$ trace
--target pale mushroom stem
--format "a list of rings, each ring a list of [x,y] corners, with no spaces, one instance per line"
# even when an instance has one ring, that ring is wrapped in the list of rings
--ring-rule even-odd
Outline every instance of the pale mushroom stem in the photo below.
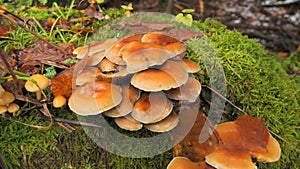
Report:
[[[36,93],[36,98],[37,100],[41,100],[41,93],[42,92],[38,91]]]

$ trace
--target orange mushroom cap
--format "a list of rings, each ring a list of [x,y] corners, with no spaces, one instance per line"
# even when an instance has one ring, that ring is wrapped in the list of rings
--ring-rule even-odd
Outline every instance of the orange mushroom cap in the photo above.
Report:
[[[143,126],[143,124],[139,122],[134,119],[129,115],[121,117],[119,117],[114,119],[115,122],[120,128],[131,131],[135,131],[140,130]]]
[[[170,162],[167,167],[167,169],[204,169],[203,166],[203,165],[194,162],[185,157],[183,157],[177,156],[179,157],[174,157]]]

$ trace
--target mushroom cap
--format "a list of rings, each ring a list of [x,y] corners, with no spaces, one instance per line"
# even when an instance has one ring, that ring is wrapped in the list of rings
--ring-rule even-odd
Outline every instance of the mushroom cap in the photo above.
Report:
[[[178,42],[180,41],[170,35],[164,32],[149,32],[151,33],[147,33],[142,36],[141,41],[145,43],[153,43],[159,45],[166,45],[172,43]]]
[[[143,126],[143,124],[139,122],[134,119],[129,115],[121,117],[119,117],[114,119],[115,122],[120,128],[131,131],[135,131],[140,130]]]
[[[198,80],[194,79],[196,78],[189,77],[186,83],[181,86],[177,88],[172,89],[165,91],[166,94],[168,98],[176,100],[186,100],[189,102],[195,102],[197,98],[198,98],[201,91],[201,85]]]
[[[123,59],[126,64],[127,71],[131,73],[135,73],[139,71],[144,70],[150,67],[150,66],[159,65],[163,64],[166,60],[175,56],[175,55],[164,49],[162,46],[150,43],[143,43],[138,41],[134,41],[128,43],[121,48],[119,53],[118,55]]]
[[[60,95],[59,95],[55,97],[54,97],[53,101],[52,105],[53,103],[53,107],[58,108],[59,108],[65,105],[67,101],[67,100],[64,96]]]
[[[11,93],[7,91],[4,91],[1,97],[0,98],[0,105],[6,105],[14,101],[15,99],[14,95]]]
[[[124,116],[132,112],[133,108],[133,105],[136,100],[140,97],[140,90],[137,89],[130,85],[123,85],[122,88],[122,99],[121,103],[117,106],[116,107],[104,112],[103,114],[106,116],[111,117],[119,117]]]
[[[182,85],[187,82],[188,78],[188,74],[184,67],[180,64],[174,61],[168,60],[162,65],[157,69],[152,68],[137,73],[133,76],[131,80],[131,84],[137,88],[144,91],[155,91],[168,90],[174,88],[176,88]]]
[[[7,111],[11,113],[15,113],[19,110],[20,106],[18,104],[14,103],[10,103],[7,108]]]
[[[156,132],[166,132],[171,130],[176,127],[179,121],[179,119],[178,115],[174,112],[173,112],[165,118],[160,121],[153,123],[144,125],[146,126],[144,127],[151,131]]]
[[[170,162],[167,167],[167,169],[203,169],[203,166],[200,165],[202,164],[196,163],[192,161],[186,157],[182,157],[178,156],[176,157],[174,157]]]
[[[118,65],[125,65],[125,63],[123,59],[119,56],[119,52],[122,47],[128,43],[135,41],[140,41],[142,35],[140,34],[135,34],[133,35],[129,35],[124,37],[117,41],[107,50],[106,54],[105,54],[107,59],[108,59],[112,62]]]
[[[100,70],[100,71],[104,73],[109,72],[114,72],[118,70],[117,67],[119,66],[114,63],[110,61],[106,58],[105,58],[99,63],[98,67]]]
[[[0,97],[1,97],[5,90],[4,89],[0,83]]]
[[[126,68],[122,66],[118,66],[117,69],[117,71],[113,72],[108,72],[108,73],[100,71],[98,71],[96,75],[96,79],[100,81],[105,81],[120,84],[124,84],[124,82],[128,82],[132,76],[132,74],[128,74],[130,73],[126,70]]]
[[[86,61],[86,65],[84,66],[94,66],[100,63],[103,59],[105,56],[105,51],[102,51],[95,53],[89,56],[88,57]]]
[[[7,112],[7,106],[3,105],[0,105],[0,114],[5,114],[3,113]]]
[[[200,66],[195,62],[191,60],[187,59],[183,59],[178,61],[176,61],[182,64],[186,69],[188,73],[195,73],[199,71],[200,71]]]
[[[251,156],[257,159],[257,161],[262,162],[274,162],[279,160],[281,155],[281,149],[279,144],[275,138],[273,138],[270,134],[269,140],[267,146],[267,151],[265,152],[252,152],[249,154],[253,155]]]
[[[77,48],[73,51],[73,54],[77,54],[77,56],[75,56],[79,59],[83,59],[86,56],[90,56],[96,53],[101,52],[107,50],[115,43],[116,39],[112,38],[113,39],[108,39],[103,42],[93,42],[87,45]]]
[[[37,85],[36,85],[32,82],[28,80],[27,82],[26,80],[25,86],[26,90],[30,92],[37,92],[46,88],[49,86],[49,80],[46,76],[39,74],[35,74],[31,76],[30,75],[30,79],[34,79],[32,80],[36,81]],[[40,89],[38,87],[39,85]]]
[[[136,120],[145,124],[153,123],[165,118],[166,117],[172,112],[173,106],[172,102],[167,98],[163,92],[154,92],[152,93],[143,93],[141,97],[135,102],[133,110],[131,114],[132,117]]]
[[[69,100],[68,104],[70,109],[74,112],[79,115],[85,116],[90,115],[96,115],[108,110],[116,106],[121,102],[122,98],[122,91],[121,87],[118,86],[107,82],[101,81],[97,81],[95,82],[87,83],[75,89],[69,99]]]
[[[96,76],[99,71],[99,69],[95,67],[86,67],[81,73],[77,75],[76,80],[76,85],[82,85],[89,82],[93,82],[96,81]]]
[[[207,163],[217,169],[257,169],[256,165],[253,163],[251,157],[249,153],[244,151],[234,151],[236,152],[227,151],[227,150],[223,148],[219,148],[208,155],[205,157],[206,164]]]

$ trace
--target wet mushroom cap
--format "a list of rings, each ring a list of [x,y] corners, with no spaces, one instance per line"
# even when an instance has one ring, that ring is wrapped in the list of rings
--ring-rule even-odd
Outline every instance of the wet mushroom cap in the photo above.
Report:
[[[69,99],[69,100],[68,104],[70,109],[77,114],[80,115],[84,116],[89,115],[96,115],[108,110],[116,106],[121,102],[122,98],[122,91],[121,87],[118,86],[107,82],[101,81],[95,81],[97,82],[87,83],[75,89]]]
[[[27,82],[26,80],[25,86],[26,90],[30,92],[38,92],[40,91],[39,86],[41,89],[42,90],[48,87],[49,85],[49,80],[46,76],[39,74],[35,74],[31,76],[30,75],[30,79],[34,79],[32,80],[36,81],[37,85],[36,85],[32,82],[28,80]]]
[[[201,91],[201,85],[198,80],[195,79],[191,77],[189,77],[186,83],[179,87],[174,89],[172,89],[165,91],[165,92],[168,97],[168,98],[176,100],[186,100],[190,102],[195,102],[197,98],[198,98]]]
[[[153,69],[153,68],[142,71],[137,73],[133,76],[131,80],[131,84],[137,88],[144,91],[155,91],[168,90],[174,88],[176,88],[182,85],[187,82],[188,78],[188,74],[184,67],[178,63],[174,61],[168,60],[162,65],[157,69]]]
[[[195,62],[191,60],[185,59],[181,59],[183,60],[177,61],[177,62],[181,63],[186,69],[188,73],[195,73],[199,71],[200,71],[200,66]]]
[[[131,114],[132,117],[136,120],[145,124],[156,122],[160,119],[162,119],[167,116],[172,112],[173,106],[172,102],[167,98],[163,92],[155,92],[151,93],[143,93],[141,97],[135,102],[133,110]]]
[[[7,111],[11,113],[15,113],[19,110],[20,106],[19,105],[15,103],[12,103],[8,105],[7,110]]]
[[[109,72],[114,72],[118,70],[117,67],[119,66],[114,63],[110,61],[106,58],[104,58],[99,64],[98,66],[100,70],[104,73]]]
[[[203,166],[202,168],[201,164],[196,163],[192,161],[186,157],[182,157],[178,156],[176,157],[174,157],[170,162],[167,167],[167,169],[203,169]]]
[[[7,112],[7,106],[3,105],[0,105],[0,114],[5,114],[3,113]]]
[[[1,97],[0,98],[0,105],[2,106],[3,104],[3,106],[8,104],[14,101],[15,99],[14,95],[11,93],[7,91],[4,91]]]
[[[153,43],[159,45],[168,45],[166,44],[172,43],[179,42],[176,38],[172,37],[164,32],[149,32],[151,33],[147,33],[142,36],[141,41],[145,43],[145,42],[148,43]]]
[[[112,47],[107,50],[106,54],[105,54],[107,59],[114,63],[118,65],[125,65],[125,64],[124,60],[120,57],[119,52],[122,47],[128,43],[135,41],[140,41],[142,35],[138,34],[136,35],[129,35],[122,38],[113,44]]]
[[[99,71],[99,69],[95,67],[86,67],[81,73],[77,75],[76,80],[76,85],[82,85],[89,82],[93,82],[96,81],[96,76]]]
[[[156,132],[166,132],[171,130],[176,127],[179,121],[179,118],[177,114],[173,112],[174,113],[172,113],[165,118],[160,121],[156,122],[157,123],[146,124],[145,127],[146,128],[151,131]]]
[[[73,51],[73,54],[78,54],[76,55],[77,59],[82,59],[87,56],[90,56],[96,53],[98,53],[104,51],[108,49],[115,43],[116,39],[112,39],[114,38],[110,39],[105,40],[107,41],[101,42],[93,42],[87,45],[77,48]]]
[[[206,164],[207,163],[217,169],[257,169],[256,165],[253,163],[251,157],[249,153],[244,151],[234,151],[236,152],[227,151],[227,150],[223,148],[219,148],[208,155],[205,157]]]
[[[122,116],[124,117],[119,117],[114,119],[115,123],[121,128],[129,131],[135,131],[140,130],[143,126],[143,124],[137,121],[130,116]]]
[[[1,97],[5,90],[4,89],[0,83],[0,97]]]

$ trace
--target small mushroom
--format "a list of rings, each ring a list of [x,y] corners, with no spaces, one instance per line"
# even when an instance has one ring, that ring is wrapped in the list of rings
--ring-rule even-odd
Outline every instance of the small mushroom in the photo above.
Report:
[[[122,91],[121,87],[118,86],[107,82],[101,81],[97,81],[95,82],[85,83],[85,84],[75,89],[69,99],[69,100],[68,104],[70,109],[74,112],[79,115],[85,116],[90,115],[96,115],[106,111],[116,106],[121,102],[122,98]]]
[[[55,97],[54,98],[52,103],[53,105],[53,107],[58,108],[62,107],[66,104],[67,100],[64,96],[60,95],[59,95]]]
[[[256,165],[253,163],[251,157],[249,153],[245,151],[238,151],[238,150],[233,152],[228,150],[224,148],[220,148],[207,155],[205,158],[206,163],[216,168],[217,169],[257,169]]]
[[[7,110],[8,112],[13,114],[13,116],[16,116],[16,113],[19,109],[20,108],[18,104],[14,103],[10,103],[7,108]]]
[[[189,77],[186,83],[181,86],[177,88],[172,89],[165,91],[166,94],[168,98],[176,100],[185,100],[189,102],[195,102],[197,98],[198,98],[201,91],[201,85],[198,80],[195,79],[191,77]]]
[[[173,112],[174,113],[172,113],[165,118],[160,121],[153,123],[144,125],[146,126],[144,127],[151,131],[156,132],[166,132],[171,130],[176,127],[179,121],[179,118],[177,114]]]
[[[159,45],[166,45],[172,43],[179,42],[176,38],[172,37],[164,32],[149,32],[151,33],[147,33],[142,36],[141,41],[145,43],[153,43]]]
[[[121,117],[119,117],[114,119],[115,123],[121,128],[129,131],[135,131],[140,130],[143,126],[143,124],[139,122],[134,119],[129,115]]]
[[[176,156],[178,157],[174,157],[170,162],[167,167],[167,169],[206,169],[203,166],[203,164],[197,163],[192,161],[186,157]]]
[[[172,112],[173,106],[172,102],[167,98],[163,92],[154,92],[152,93],[143,93],[141,97],[135,102],[133,110],[131,114],[132,117],[136,120],[145,124],[153,123],[165,118],[166,117]]]
[[[168,60],[162,65],[157,69],[151,68],[137,73],[133,76],[131,80],[131,84],[137,88],[144,91],[155,91],[168,90],[174,88],[176,88],[182,85],[187,82],[188,78],[188,74],[184,67],[180,64],[174,61]]]
[[[198,73],[196,72],[200,71],[200,66],[195,62],[191,60],[185,59],[181,59],[183,60],[176,61],[183,65],[186,69],[188,73]]]
[[[2,95],[1,97],[0,95],[0,105],[3,106],[7,105],[11,103],[15,100],[15,98],[13,94],[7,91],[4,91]]]
[[[97,78],[96,77],[98,72],[99,72],[98,68],[94,67],[86,67],[76,78],[76,85],[80,85],[79,86],[89,82],[93,82],[96,81]]]
[[[3,105],[0,105],[0,113],[3,117],[7,111],[7,106]]]
[[[114,72],[118,70],[117,67],[119,66],[110,61],[106,58],[104,58],[99,64],[99,66],[98,66],[100,70],[104,73]]]
[[[32,82],[29,80],[26,81],[25,85],[25,89],[30,92],[35,92],[36,94],[37,101],[38,100],[42,99],[41,98],[41,94],[40,90],[42,90],[48,87],[49,85],[49,80],[46,76],[39,74],[35,74],[31,76],[30,75],[30,79],[34,80],[37,84],[37,85]]]

